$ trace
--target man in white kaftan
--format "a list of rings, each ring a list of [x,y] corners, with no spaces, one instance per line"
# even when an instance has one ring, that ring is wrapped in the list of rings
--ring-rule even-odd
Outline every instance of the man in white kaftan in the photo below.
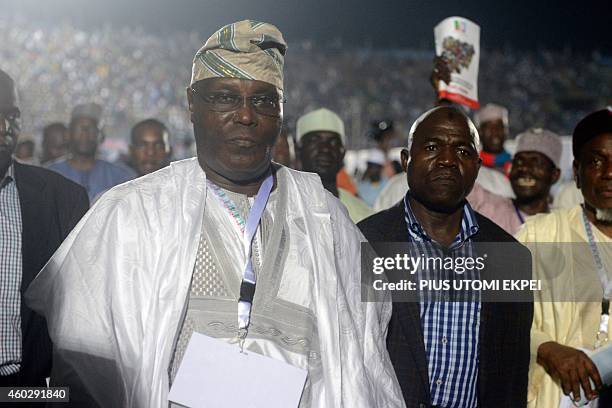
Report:
[[[271,149],[283,119],[279,95],[282,89],[282,66],[285,47],[281,33],[271,24],[243,21],[221,28],[196,55],[188,98],[198,149],[198,158],[176,162],[154,173],[116,187],[104,195],[78,225],[27,291],[29,305],[46,316],[55,348],[52,383],[71,386],[71,398],[104,407],[167,407],[169,389],[191,334],[195,331],[230,342],[238,335],[237,304],[246,257],[239,220],[247,214],[262,180],[272,175],[275,181],[252,247],[252,260],[257,282],[244,348],[307,370],[308,376],[299,407],[401,407],[405,405],[385,346],[385,337],[391,309],[389,301],[361,302],[360,243],[364,240],[337,199],[325,191],[318,176],[299,172],[270,163]]]

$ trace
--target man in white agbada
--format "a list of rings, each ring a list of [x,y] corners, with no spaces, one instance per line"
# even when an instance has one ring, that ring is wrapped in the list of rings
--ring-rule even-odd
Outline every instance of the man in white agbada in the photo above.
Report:
[[[325,191],[318,177],[271,163],[271,150],[282,124],[284,40],[274,25],[252,21],[243,21],[226,26],[216,32],[196,54],[187,95],[199,157],[174,163],[158,171],[108,191],[85,216],[30,287],[27,295],[30,306],[46,317],[55,348],[52,383],[71,386],[71,402],[85,395],[101,407],[166,407],[168,392],[193,331],[230,342],[238,337],[238,303],[243,272],[247,261],[243,245],[244,222],[258,190],[271,178],[274,185],[252,244],[251,262],[257,281],[244,348],[307,370],[308,376],[299,407],[400,407],[405,405],[384,343],[390,312],[390,302],[360,302],[360,242],[364,239],[336,199]]]

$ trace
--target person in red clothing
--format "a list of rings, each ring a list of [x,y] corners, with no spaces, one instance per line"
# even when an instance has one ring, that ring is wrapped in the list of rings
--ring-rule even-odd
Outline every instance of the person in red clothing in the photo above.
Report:
[[[504,149],[504,143],[507,137],[508,129],[508,111],[505,107],[490,103],[486,105],[474,115],[474,121],[479,130],[482,144],[482,150],[480,154],[482,161],[482,165],[500,171],[505,174],[508,174],[512,159],[511,154]]]

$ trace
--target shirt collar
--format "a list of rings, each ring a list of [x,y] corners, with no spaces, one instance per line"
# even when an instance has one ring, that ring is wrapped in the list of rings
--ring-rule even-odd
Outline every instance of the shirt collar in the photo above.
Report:
[[[469,239],[479,231],[479,227],[474,211],[466,199],[463,209],[463,215],[461,224],[461,228],[454,241],[452,247],[459,245]],[[429,242],[433,241],[420,224],[411,208],[409,201],[409,191],[404,198],[404,203],[405,215],[409,236],[413,240]]]
[[[14,180],[14,164],[11,160],[11,163],[8,168],[4,176],[0,181],[0,189],[1,189],[7,185],[12,181]]]

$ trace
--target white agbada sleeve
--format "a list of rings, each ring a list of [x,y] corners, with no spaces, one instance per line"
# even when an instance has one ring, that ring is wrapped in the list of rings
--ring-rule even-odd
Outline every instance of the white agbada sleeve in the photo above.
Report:
[[[361,243],[366,241],[360,231],[350,219],[346,210],[336,198],[325,190],[322,198],[314,192],[322,187],[320,180],[304,173],[296,173],[293,187],[297,193],[303,195],[302,202],[316,202],[306,209],[311,219],[306,224],[312,247],[313,257],[316,261],[315,272],[315,286],[317,294],[315,303],[324,377],[322,390],[313,390],[312,406],[333,408],[350,407],[405,407],[402,394],[386,348],[387,325],[391,316],[391,302],[388,298],[380,302],[361,302]]]
[[[195,159],[187,159],[147,176],[114,188],[104,195],[84,217],[30,286],[26,295],[29,306],[46,317],[54,349],[53,383],[71,386],[71,401],[84,401],[85,406],[118,407],[165,407],[168,403],[169,368],[185,306],[202,225],[206,190],[205,176]],[[313,394],[311,407],[315,408],[364,407],[404,407],[403,399],[385,345],[386,330],[391,311],[389,302],[361,303],[360,244],[363,237],[336,199],[325,194],[318,177],[292,171],[287,188],[291,203],[303,215],[307,242],[302,243],[313,262],[313,296],[319,339],[323,377]]]
[[[150,175],[116,187],[104,194],[79,223],[28,288],[26,299],[32,309],[46,317],[50,336],[54,344],[54,356],[51,382],[59,386],[69,386],[71,403],[81,402],[86,406],[115,407],[159,407],[167,405],[168,369],[175,335],[184,303],[200,231],[202,210],[205,194],[205,178],[196,161],[188,160],[166,168]]]
[[[336,296],[326,296],[327,300],[336,305],[338,314],[341,341],[340,360],[343,382],[342,387],[344,404],[334,406],[351,407],[405,407],[400,387],[386,347],[387,330],[391,316],[391,299],[388,293],[376,294],[375,302],[371,292],[369,301],[362,301],[361,266],[361,242],[367,242],[360,230],[349,218],[344,209],[336,205],[334,197],[329,193],[328,198],[334,242],[335,261],[339,279]],[[350,356],[356,354],[362,356],[361,360],[351,359]],[[354,237],[355,243],[349,237]]]

